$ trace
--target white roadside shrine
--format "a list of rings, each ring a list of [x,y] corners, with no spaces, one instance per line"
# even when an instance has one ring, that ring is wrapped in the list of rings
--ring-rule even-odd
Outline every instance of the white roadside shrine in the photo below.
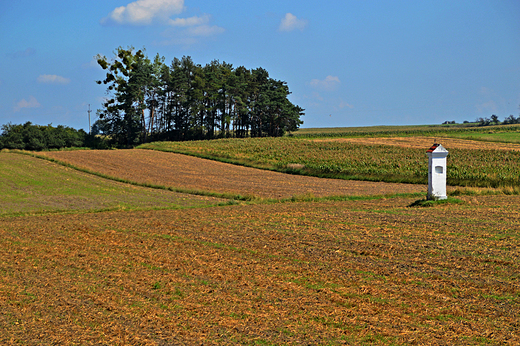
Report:
[[[442,200],[447,199],[446,186],[446,179],[447,161],[448,151],[440,144],[435,143],[431,148],[426,151],[429,159],[428,182],[428,192],[427,199],[432,200]]]

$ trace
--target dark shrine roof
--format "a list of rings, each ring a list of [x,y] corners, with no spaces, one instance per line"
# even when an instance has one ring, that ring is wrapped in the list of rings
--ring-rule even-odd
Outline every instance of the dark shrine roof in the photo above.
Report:
[[[431,146],[433,147],[431,147],[426,151],[429,153],[433,152],[433,151],[440,145],[436,143]]]

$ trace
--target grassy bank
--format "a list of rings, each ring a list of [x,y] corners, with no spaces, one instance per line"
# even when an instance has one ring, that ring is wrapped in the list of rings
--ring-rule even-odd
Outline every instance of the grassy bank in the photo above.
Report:
[[[105,179],[91,174],[87,174],[74,169],[29,156],[2,152],[0,156],[0,171],[2,172],[0,182],[0,216],[32,214],[49,213],[116,210],[129,210],[154,208],[159,209],[168,208],[184,208],[199,207],[218,204],[225,200],[217,198],[176,193],[126,184]]]

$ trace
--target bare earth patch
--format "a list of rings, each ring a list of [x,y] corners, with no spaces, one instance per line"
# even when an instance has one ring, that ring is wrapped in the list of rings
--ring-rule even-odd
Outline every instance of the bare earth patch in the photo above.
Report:
[[[380,138],[348,138],[326,139],[317,139],[313,141],[330,141],[347,142],[368,145],[388,145],[412,148],[418,148],[426,150],[434,143],[441,143],[446,148],[469,149],[508,150],[520,151],[520,144],[501,143],[493,142],[486,142],[470,140],[436,137],[422,137],[402,137]]]
[[[135,150],[110,150],[106,151],[94,150],[47,152],[41,154],[73,165],[110,176],[141,183],[146,183],[164,186],[245,195],[251,195],[266,198],[287,198],[309,194],[319,197],[330,196],[382,195],[386,194],[426,192],[426,187],[422,185],[353,181],[319,178],[286,174],[239,166],[182,155],[157,151],[133,149]]]

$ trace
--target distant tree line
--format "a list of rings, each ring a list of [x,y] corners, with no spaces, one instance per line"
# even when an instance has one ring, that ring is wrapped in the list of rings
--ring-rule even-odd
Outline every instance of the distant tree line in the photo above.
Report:
[[[296,131],[303,122],[300,119],[304,110],[288,101],[289,89],[286,82],[270,78],[268,73],[263,67],[250,70],[242,66],[235,68],[230,64],[216,60],[203,66],[194,63],[190,57],[175,58],[170,65],[164,63],[165,59],[157,54],[153,60],[149,59],[141,49],[135,52],[133,48],[124,49],[120,47],[115,53],[115,57],[110,61],[104,56],[97,55],[97,63],[107,72],[105,79],[96,82],[107,85],[108,98],[98,112],[99,120],[94,124],[93,131],[106,135],[114,145],[130,146],[152,140],[177,140],[210,139],[224,137],[248,137],[281,136],[290,131]]]
[[[510,124],[520,124],[520,116],[516,118],[512,115],[509,116],[505,118],[503,122],[500,122],[498,116],[492,114],[491,118],[483,118],[481,117],[476,120],[479,126],[499,125],[501,124],[505,125]]]
[[[60,125],[56,127],[49,125],[45,126],[35,125],[27,121],[24,125],[7,124],[1,126],[0,139],[0,149],[40,150],[53,149],[58,149],[68,147],[81,147],[87,144],[91,145],[94,143],[88,143],[88,136],[84,130],[78,130],[68,127]]]
[[[504,119],[504,121],[500,121],[498,116],[497,115],[493,115],[489,118],[485,117],[485,118],[481,117],[477,118],[474,123],[475,124],[479,126],[501,125],[516,124],[520,124],[520,116],[516,117],[512,115],[510,115]],[[441,124],[445,125],[456,124],[456,122],[454,121],[446,121]],[[470,122],[466,120],[462,123],[465,124],[470,124]]]

